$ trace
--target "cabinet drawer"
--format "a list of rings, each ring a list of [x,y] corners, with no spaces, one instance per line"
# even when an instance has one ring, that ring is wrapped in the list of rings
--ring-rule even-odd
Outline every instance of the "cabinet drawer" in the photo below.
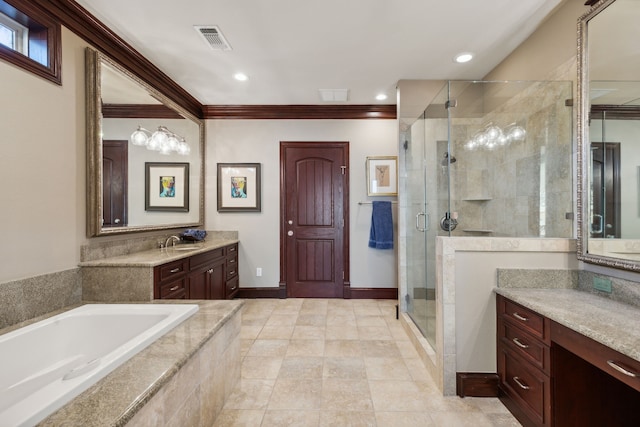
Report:
[[[166,280],[171,280],[175,278],[185,274],[188,269],[188,259],[182,259],[169,263],[165,264],[159,267],[159,281],[163,282]]]
[[[504,346],[500,346],[499,351],[499,360],[500,386],[511,398],[518,403],[520,407],[525,413],[536,425],[545,426],[550,425],[551,402],[550,401],[551,395],[550,381],[549,377],[537,369],[533,368],[521,359],[515,356]]]
[[[190,260],[190,267],[192,271],[203,265],[207,264],[224,257],[224,247],[213,249],[213,250],[198,254],[192,256]]]
[[[498,324],[498,337],[502,344],[520,356],[529,363],[544,371],[546,374],[550,374],[550,347],[525,331],[507,322],[501,321]]]
[[[238,250],[238,243],[227,246],[226,247],[226,255],[229,256],[233,256],[237,254]]]
[[[226,265],[226,275],[227,279],[230,279],[238,275],[238,268],[237,255],[231,258],[227,258]]]
[[[235,278],[226,281],[225,298],[228,299],[232,299],[238,291],[239,284],[239,280],[237,276]]]
[[[498,310],[498,315],[527,331],[534,336],[543,340],[548,340],[548,332],[545,327],[544,317],[522,306],[502,297],[499,299]]]
[[[160,299],[182,299],[186,298],[186,277],[178,280],[169,282],[160,286]]]

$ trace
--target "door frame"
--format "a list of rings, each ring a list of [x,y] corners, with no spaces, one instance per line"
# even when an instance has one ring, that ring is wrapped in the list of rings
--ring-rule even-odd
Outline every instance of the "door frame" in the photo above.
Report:
[[[287,280],[287,245],[288,241],[286,231],[286,208],[285,161],[284,157],[286,148],[290,147],[305,148],[331,147],[336,148],[342,148],[346,167],[344,171],[343,212],[344,223],[343,230],[343,270],[344,274],[343,283],[343,299],[351,299],[350,274],[350,243],[349,239],[350,235],[349,216],[349,192],[350,188],[349,173],[350,168],[349,163],[349,142],[345,141],[280,141],[280,257],[280,277],[279,290],[278,294],[279,298],[287,298],[287,290],[286,286]]]

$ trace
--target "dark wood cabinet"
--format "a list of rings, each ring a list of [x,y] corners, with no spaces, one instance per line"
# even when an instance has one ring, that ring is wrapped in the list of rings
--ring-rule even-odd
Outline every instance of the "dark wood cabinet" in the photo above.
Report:
[[[640,402],[640,362],[618,352],[504,297],[497,295],[497,355],[500,398],[505,405],[524,426],[553,426],[560,427],[578,425],[582,427],[625,426],[640,426],[640,413],[637,409]]]
[[[498,366],[499,386],[501,391],[503,403],[514,413],[525,426],[551,426],[551,389],[549,356],[550,348],[549,320],[530,310],[499,296],[497,300],[498,352]]]
[[[238,268],[237,243],[187,257],[183,259],[158,266],[154,268],[154,298],[159,299],[232,299],[238,291]]]

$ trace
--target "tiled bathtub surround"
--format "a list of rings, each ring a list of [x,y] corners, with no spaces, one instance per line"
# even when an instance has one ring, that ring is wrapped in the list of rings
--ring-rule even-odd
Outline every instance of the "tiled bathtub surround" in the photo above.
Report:
[[[225,401],[240,380],[240,337],[242,301],[201,301],[199,311],[104,378],[63,408],[43,421],[41,426],[91,427],[106,426],[176,426],[211,427],[221,411]]]
[[[0,329],[7,327],[80,302],[82,294],[80,271],[77,267],[69,270],[8,282],[0,284]]]

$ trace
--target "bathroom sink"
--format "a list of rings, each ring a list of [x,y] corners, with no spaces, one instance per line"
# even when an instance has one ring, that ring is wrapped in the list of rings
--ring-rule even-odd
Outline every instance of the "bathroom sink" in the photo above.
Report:
[[[179,246],[174,246],[170,248],[171,250],[180,251],[192,251],[200,249],[202,249],[202,246],[182,245],[177,245]]]

